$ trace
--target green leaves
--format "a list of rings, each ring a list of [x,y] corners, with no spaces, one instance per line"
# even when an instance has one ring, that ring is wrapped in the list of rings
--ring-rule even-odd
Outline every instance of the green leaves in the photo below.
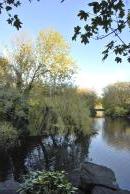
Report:
[[[18,30],[22,27],[22,23],[18,17],[19,16],[15,15],[13,21],[13,27],[14,25],[17,29]]]
[[[10,6],[6,6],[6,11],[8,11],[12,10],[12,7]]]
[[[82,10],[81,10],[77,16],[80,17],[80,20],[85,20],[86,21],[89,16],[89,14]]]
[[[115,60],[117,63],[121,63],[122,61],[123,60],[119,57],[116,57]]]
[[[130,82],[118,82],[116,83],[108,86],[104,89],[103,100],[103,106],[105,110],[106,115],[117,117],[124,116],[126,116],[130,114]],[[121,62],[120,60],[122,59],[118,58],[120,59],[117,58],[117,62]]]
[[[10,24],[16,27],[18,31],[22,26],[22,23],[18,17],[18,15],[14,15],[12,18],[11,14],[7,21],[8,23],[9,24]]]
[[[99,40],[104,39],[110,36],[111,36],[113,41],[109,43],[106,47],[107,47],[103,52],[103,60],[105,60],[109,55],[109,51],[112,50],[112,52],[116,55],[123,55],[121,56],[116,56],[115,60],[117,63],[122,62],[122,56],[128,57],[127,60],[130,61],[128,58],[129,58],[129,43],[125,43],[120,36],[120,34],[124,32],[127,27],[127,25],[130,26],[130,11],[126,9],[124,0],[117,0],[111,1],[105,0],[101,0],[99,1],[92,1],[92,2],[88,4],[88,8],[91,8],[92,12],[86,12],[88,11],[81,10],[78,15],[79,19],[86,23],[82,27],[78,26],[74,28],[74,35],[71,40],[76,40],[78,36],[80,37],[81,41],[81,43],[85,44],[89,43],[91,39]],[[122,45],[120,48],[120,43],[122,43]]]
[[[4,11],[7,13],[8,17],[7,21],[8,23],[9,24],[13,26],[18,30],[22,27],[22,23],[19,18],[18,15],[14,15],[14,17],[11,13],[12,10],[13,12],[13,9],[18,7],[22,4],[21,3],[19,0],[6,0],[8,1],[4,1],[0,3],[0,13],[1,15],[3,10]]]
[[[130,44],[126,45],[127,44],[117,44],[117,43],[116,41],[112,41],[106,45],[106,49],[102,52],[103,56],[103,60],[104,60],[109,56],[109,52],[111,51],[116,55],[115,60],[117,63],[121,63],[123,59],[123,57],[127,57],[128,62],[130,62],[129,56],[130,50]]]
[[[75,31],[73,38],[72,36],[72,40],[76,40],[78,34],[79,36],[80,32],[80,29],[82,29],[78,26],[74,28],[74,33]]]
[[[95,15],[96,14],[100,11],[101,8],[99,3],[97,2],[94,2],[87,4],[91,7],[93,7],[93,11]]]
[[[127,21],[129,27],[130,29],[130,10],[128,10]]]
[[[18,192],[21,194],[24,192],[26,194],[29,192],[31,194],[35,193],[54,194],[71,194],[76,192],[77,188],[73,187],[71,183],[70,184],[65,176],[65,175],[64,171],[59,172],[57,171],[37,171],[35,172],[30,172],[30,174],[26,176],[25,177],[24,182],[21,186],[21,187]]]
[[[15,146],[18,139],[18,134],[16,129],[8,122],[0,122],[0,147],[1,149],[5,149],[7,150]]]

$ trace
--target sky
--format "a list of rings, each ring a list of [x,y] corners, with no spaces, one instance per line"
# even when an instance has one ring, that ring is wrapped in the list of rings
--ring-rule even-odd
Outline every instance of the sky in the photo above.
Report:
[[[104,45],[108,43],[108,39],[101,41],[91,41],[91,43],[85,46],[86,45],[81,44],[79,40],[72,42],[73,28],[79,24],[81,24],[77,15],[78,12],[86,7],[89,0],[67,0],[63,3],[60,3],[60,0],[42,0],[38,1],[34,0],[30,4],[28,0],[23,0],[22,6],[14,12],[19,15],[23,23],[23,26],[21,31],[25,31],[33,37],[37,36],[38,32],[47,28],[52,28],[61,33],[65,39],[70,44],[71,50],[71,54],[74,59],[79,67],[79,71],[76,77],[75,83],[82,88],[89,88],[95,90],[99,95],[102,93],[102,89],[109,84],[119,81],[130,81],[130,65],[126,61],[118,65],[114,60],[114,58],[111,54],[105,62],[102,62],[102,57],[101,52],[103,51]],[[7,16],[3,14],[0,18],[0,43],[3,47],[3,45],[7,45],[11,38],[17,34],[17,30],[6,23]],[[127,37],[127,33],[126,35],[125,39]]]

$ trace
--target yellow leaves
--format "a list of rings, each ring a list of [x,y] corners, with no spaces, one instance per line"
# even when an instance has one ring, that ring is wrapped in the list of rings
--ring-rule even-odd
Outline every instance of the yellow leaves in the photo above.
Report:
[[[75,72],[74,68],[75,69],[74,61],[72,59],[70,55],[69,48],[68,44],[66,42],[62,36],[57,32],[53,30],[48,30],[50,29],[42,31],[39,34],[37,42],[37,49],[40,57],[39,60],[46,65],[46,66],[49,70],[50,74],[49,76],[51,80],[54,79],[55,81],[61,79],[62,77],[62,81],[68,76],[73,76],[71,75]]]
[[[8,63],[8,61],[4,58],[0,58],[0,71],[6,71]]]
[[[59,33],[52,30],[43,30],[45,31],[41,31],[38,36],[37,43],[37,50],[39,54],[40,58],[41,56],[41,61],[44,63],[49,63],[54,60],[54,56],[59,55],[57,54],[64,53],[66,55],[68,54],[69,50],[69,48],[67,44],[63,38]]]
[[[37,39],[32,42],[27,38],[23,36],[16,37],[13,47],[9,51],[8,57],[10,61],[9,62],[10,66],[9,67],[15,81],[15,82],[19,82],[22,87],[28,86],[31,82],[31,86],[34,81],[39,81],[43,84],[44,82],[54,84],[58,83],[65,82],[65,79],[70,79],[75,71],[75,67],[74,62],[71,57],[70,54],[69,46],[68,45],[60,33],[56,32],[57,31],[46,29],[48,30],[41,31],[39,34]]]
[[[16,59],[17,65],[18,63],[20,67],[21,65],[21,69],[22,67],[25,68],[32,62],[33,56],[33,50],[32,45],[29,45],[31,44],[27,42],[26,44],[21,44],[19,48],[17,48],[17,50],[15,54],[14,55],[15,61]]]
[[[0,80],[4,82],[4,80],[7,76],[9,72],[8,71],[8,67],[9,63],[8,63],[7,59],[3,58],[0,58]]]
[[[54,56],[54,66],[53,64],[52,69],[57,69],[57,71],[60,70],[64,71],[63,72],[67,70],[71,69],[73,63],[72,59],[68,56],[61,54]]]
[[[40,32],[38,37],[38,41],[43,49],[47,49],[45,50],[49,52],[48,53],[54,52],[56,50],[60,48],[61,50],[64,49],[62,50],[68,49],[68,46],[64,39],[60,34],[60,33],[57,32],[53,30],[48,29]]]

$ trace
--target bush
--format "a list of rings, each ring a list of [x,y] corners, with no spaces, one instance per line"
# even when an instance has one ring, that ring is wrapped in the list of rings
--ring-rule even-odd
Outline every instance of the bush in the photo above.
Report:
[[[126,116],[128,114],[128,110],[126,108],[118,106],[114,107],[114,106],[111,108],[107,108],[109,109],[105,110],[105,113],[107,116],[120,117]]]
[[[20,92],[15,89],[7,88],[0,88],[0,114],[1,116],[0,121],[4,121],[9,122],[19,131],[19,136],[28,135],[28,110],[29,108],[27,103],[26,100],[23,95],[19,93]]]
[[[24,182],[21,186],[21,187],[18,192],[21,194],[57,194],[71,194],[76,192],[74,191],[78,190],[74,187],[73,187],[71,183],[69,183],[63,171],[61,172],[53,172],[47,171],[49,172],[42,171],[38,171],[36,172],[32,172],[28,175],[25,177]]]
[[[56,131],[68,133],[68,131],[73,132],[77,131],[82,132],[86,134],[88,134],[92,131],[89,127],[90,122],[89,113],[90,115],[88,108],[86,104],[86,100],[74,89],[65,89],[60,95],[56,95],[52,97],[46,96],[42,96],[41,98],[37,98],[37,101],[35,101],[35,104],[33,98],[30,102],[31,107],[32,105],[32,109],[30,109],[30,124],[31,134],[34,131],[40,134],[41,133],[45,131],[52,133],[55,133]]]
[[[14,127],[9,123],[5,122],[1,122],[0,125],[0,147],[4,149],[5,149],[5,145],[7,150],[8,149],[14,147],[16,143],[18,138],[18,134]]]
[[[104,90],[103,98],[102,103],[103,101],[103,106],[107,115],[116,117],[121,116],[126,116],[130,114],[130,82],[117,82],[117,83],[107,86]]]
[[[128,110],[122,107],[115,107],[114,110],[114,116],[120,117],[118,116],[123,116],[127,115],[128,111]]]

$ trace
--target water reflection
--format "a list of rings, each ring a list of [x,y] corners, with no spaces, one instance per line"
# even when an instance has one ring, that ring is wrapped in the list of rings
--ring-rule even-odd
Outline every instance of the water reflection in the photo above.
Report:
[[[21,142],[21,146],[19,146],[9,153],[1,152],[0,150],[0,188],[3,181],[9,180],[11,181],[16,180],[20,180],[23,174],[27,173],[30,170],[43,169],[64,170],[69,172],[73,169],[78,168],[82,162],[86,160],[90,160],[95,163],[100,164],[106,166],[110,168],[115,172],[117,180],[119,184],[122,188],[130,190],[130,186],[129,182],[130,178],[130,120],[119,119],[97,118],[93,120],[93,127],[97,132],[97,134],[91,137],[81,134],[72,134],[58,135],[54,134],[47,137],[31,137],[25,141]]]
[[[126,119],[112,119],[106,118],[105,122],[103,124],[103,130],[102,132],[104,140],[110,145],[116,148],[117,149],[125,149],[130,150],[130,120]]]
[[[94,123],[95,129],[99,132],[96,136],[91,138],[91,142],[89,148],[89,158],[92,162],[106,166],[112,169],[115,173],[118,182],[121,188],[127,189],[130,190],[130,181],[129,183],[130,177],[130,120],[122,119],[115,119],[101,118],[97,118],[99,119],[94,119]]]
[[[3,152],[0,152],[0,157],[1,155],[0,159],[1,157],[0,162],[0,182],[4,182],[7,178],[7,175],[10,174],[10,169],[11,171],[10,167],[10,163],[9,158],[7,154]]]
[[[18,147],[13,150],[12,153],[4,153],[5,157],[0,163],[0,181],[4,181],[11,178],[13,176],[14,180],[15,180],[19,181],[23,174],[24,174],[30,170],[42,169],[46,169],[61,170],[70,171],[75,168],[79,167],[80,163],[84,161],[87,156],[88,152],[89,140],[88,136],[83,136],[85,135],[81,134],[77,136],[75,135],[67,135],[63,136],[57,135],[52,135],[48,137],[40,138],[42,137],[31,137],[27,140],[23,142],[22,142],[21,146]],[[1,157],[2,156],[4,154],[0,153]]]

